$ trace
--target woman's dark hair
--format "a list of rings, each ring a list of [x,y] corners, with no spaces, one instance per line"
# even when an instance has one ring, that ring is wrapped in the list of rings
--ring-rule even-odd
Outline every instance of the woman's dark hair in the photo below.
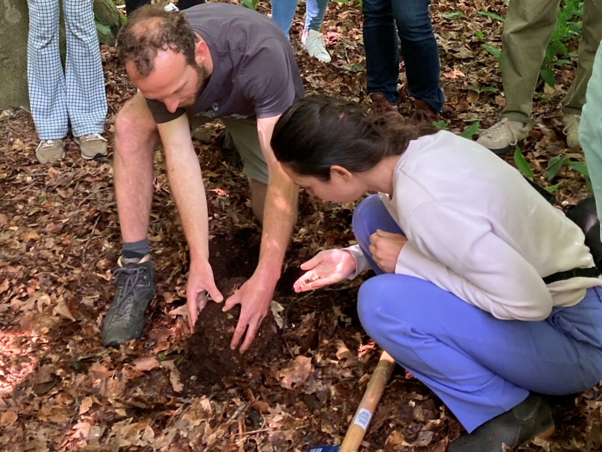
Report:
[[[195,54],[195,45],[198,39],[184,15],[178,12],[168,12],[160,5],[146,5],[137,9],[130,17],[126,23],[119,31],[116,44],[118,55],[123,64],[127,61],[133,62],[136,72],[142,77],[148,76],[154,68],[154,60],[159,50],[171,50],[176,53],[181,53],[185,56],[187,64],[196,67]]]
[[[406,124],[398,113],[392,113],[382,116],[369,116],[364,108],[358,104],[327,96],[315,95],[299,100],[280,117],[275,127],[271,141],[271,146],[278,161],[289,166],[298,174],[315,177],[323,181],[330,181],[330,167],[336,164],[354,173],[364,172],[372,168],[386,156],[403,154],[410,141],[425,135],[436,133],[438,129],[429,123],[415,124]]]

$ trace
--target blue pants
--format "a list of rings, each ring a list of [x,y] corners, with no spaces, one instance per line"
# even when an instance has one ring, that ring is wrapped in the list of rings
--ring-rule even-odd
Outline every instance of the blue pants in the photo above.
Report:
[[[363,201],[355,210],[353,218],[354,233],[363,252],[369,259],[377,275],[364,283],[360,288],[358,302],[359,317],[367,333],[400,364],[431,389],[452,411],[468,432],[522,402],[530,391],[554,395],[577,393],[596,385],[602,377],[602,290],[595,288],[588,289],[585,298],[577,305],[567,308],[554,308],[548,319],[536,322],[499,320],[428,281],[400,274],[384,274],[374,263],[368,251],[370,235],[378,229],[390,232],[402,233],[377,196],[372,196]]]
[[[272,17],[288,39],[289,32],[298,2],[298,0],[272,0]],[[328,0],[306,0],[306,9],[305,30],[313,30],[319,32],[327,9]]]
[[[401,49],[406,69],[408,92],[411,96],[427,103],[435,113],[440,111],[444,101],[444,97],[439,85],[440,65],[438,48],[429,14],[430,0],[363,0],[363,10],[364,18],[363,31],[367,69],[367,85],[368,93],[382,93],[390,101],[396,104],[399,99],[397,84],[399,73],[399,52],[397,34],[401,40]]]

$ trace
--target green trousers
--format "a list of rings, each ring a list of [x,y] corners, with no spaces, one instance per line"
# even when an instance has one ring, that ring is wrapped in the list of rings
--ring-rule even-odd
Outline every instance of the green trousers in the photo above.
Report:
[[[510,0],[502,39],[502,73],[506,104],[501,117],[526,123],[532,118],[532,101],[541,66],[544,60],[546,49],[555,26],[560,0]],[[562,108],[565,113],[580,114],[584,103],[587,84],[591,76],[594,58],[602,37],[602,0],[584,0],[582,36],[578,51],[578,68],[576,76],[562,103]]]
[[[586,103],[583,108],[583,112],[579,131],[580,139],[584,152],[593,188],[599,218],[602,219],[602,45],[600,45],[595,59],[592,77],[587,89],[586,99]]]

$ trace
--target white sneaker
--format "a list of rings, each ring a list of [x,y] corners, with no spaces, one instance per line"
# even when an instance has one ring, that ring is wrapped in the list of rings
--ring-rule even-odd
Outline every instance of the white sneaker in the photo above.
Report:
[[[331,57],[325,48],[324,41],[322,35],[318,32],[314,30],[310,30],[308,31],[304,31],[301,40],[304,47],[310,56],[314,57],[322,62],[328,63],[331,61]]]
[[[566,137],[567,146],[571,149],[575,150],[581,147],[579,137],[580,116],[576,114],[566,114],[563,119],[564,127],[563,132]]]
[[[520,145],[527,136],[532,127],[532,121],[520,127],[520,123],[509,119],[505,118],[482,133],[476,142],[489,149],[496,154],[501,155],[518,144]]]

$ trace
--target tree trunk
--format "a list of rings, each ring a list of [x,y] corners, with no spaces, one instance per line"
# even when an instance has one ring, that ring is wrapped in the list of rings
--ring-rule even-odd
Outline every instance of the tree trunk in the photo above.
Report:
[[[23,0],[2,0],[0,6],[0,109],[10,107],[29,106],[26,71],[27,67],[26,59],[28,26],[28,13],[27,2]]]
[[[0,81],[0,109],[24,106],[29,107],[27,83],[27,39],[29,22],[27,0],[0,0]],[[125,17],[116,7],[113,0],[94,0],[94,10],[100,43],[113,46],[119,29],[125,21]],[[64,53],[64,24],[61,18],[61,48]]]

